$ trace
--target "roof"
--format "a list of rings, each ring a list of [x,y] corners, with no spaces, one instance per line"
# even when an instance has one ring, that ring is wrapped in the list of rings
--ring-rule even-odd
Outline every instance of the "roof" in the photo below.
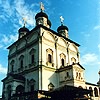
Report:
[[[11,73],[9,74],[8,75],[8,76],[2,80],[2,82],[8,79],[10,76],[14,79],[25,81],[25,77],[21,75],[17,74],[13,74]]]
[[[59,72],[60,70],[60,72],[66,69],[69,69],[73,67],[73,65],[77,65],[81,67],[81,68],[85,70],[85,68],[81,65],[78,63],[73,63],[72,65],[68,65],[60,68],[56,70]]]
[[[32,29],[32,30],[27,33],[29,34],[27,34],[21,38],[19,39],[7,48],[7,49],[11,49],[9,48],[14,45],[20,40],[26,37],[32,33],[34,31],[42,27],[43,28],[46,30],[47,30],[58,36],[63,38],[68,41],[75,44],[77,46],[81,46],[79,44],[73,41],[68,38],[65,37],[51,29],[46,27],[47,26],[39,25],[38,26],[34,26],[36,27]]]
[[[45,13],[41,11],[42,12],[37,13],[35,17],[36,20],[38,17],[44,17],[48,19],[48,15]]]
[[[85,82],[87,85],[98,86],[97,84],[89,83],[90,82]]]
[[[29,29],[24,26],[25,27],[23,27],[18,30],[19,33],[24,32],[29,32]]]
[[[60,32],[58,31],[62,30],[66,29],[68,32],[68,27],[63,25],[62,25],[57,28],[57,32]]]

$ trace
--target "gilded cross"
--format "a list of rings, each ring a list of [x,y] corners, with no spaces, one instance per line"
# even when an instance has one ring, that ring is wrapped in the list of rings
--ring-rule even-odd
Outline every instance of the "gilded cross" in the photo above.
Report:
[[[24,28],[26,24],[26,18],[23,18],[24,24]]]
[[[40,2],[40,10],[43,11],[44,11],[44,6],[42,2]]]

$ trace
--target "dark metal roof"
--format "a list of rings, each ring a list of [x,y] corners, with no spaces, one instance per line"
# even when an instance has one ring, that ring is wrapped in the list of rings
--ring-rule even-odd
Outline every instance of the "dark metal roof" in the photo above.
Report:
[[[12,46],[14,45],[20,40],[26,37],[30,34],[32,34],[32,32],[40,28],[40,27],[44,28],[44,29],[49,31],[58,36],[63,38],[68,41],[75,44],[77,46],[81,46],[79,44],[65,37],[60,34],[59,34],[53,30],[49,28],[46,28],[48,27],[41,25],[39,25],[37,26],[30,31],[27,33],[29,34],[27,34],[21,38],[19,39],[7,48],[8,49]]]
[[[44,17],[48,19],[48,15],[45,13],[41,11],[42,12],[37,13],[35,17],[36,20],[38,17]]]
[[[8,75],[8,76],[2,80],[2,82],[8,79],[10,76],[14,79],[25,81],[25,77],[21,75],[17,74],[13,74],[11,73],[9,74]]]
[[[68,32],[68,27],[63,25],[62,25],[57,28],[57,32],[60,32],[58,31],[62,30],[66,29]]]
[[[55,72],[61,72],[66,69],[70,69],[74,66],[73,65],[77,65],[81,67],[81,68],[85,70],[85,69],[86,68],[82,67],[83,66],[78,63],[74,63],[71,65],[69,65],[62,67],[56,70],[58,71]]]
[[[97,84],[90,83],[88,82],[84,82],[89,85],[98,86]]]

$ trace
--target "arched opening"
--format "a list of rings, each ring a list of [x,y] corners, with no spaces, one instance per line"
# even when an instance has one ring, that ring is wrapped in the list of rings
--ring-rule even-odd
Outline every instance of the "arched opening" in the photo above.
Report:
[[[18,85],[16,88],[16,94],[20,94],[24,92],[24,87],[22,85]]]
[[[95,97],[98,97],[98,91],[96,87],[94,89],[94,93]]]
[[[94,96],[93,95],[92,87],[89,87],[89,90],[91,90],[90,95],[90,96]]]

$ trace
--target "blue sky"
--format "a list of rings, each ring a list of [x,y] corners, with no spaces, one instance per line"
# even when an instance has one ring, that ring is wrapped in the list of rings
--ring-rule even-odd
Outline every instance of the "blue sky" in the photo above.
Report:
[[[80,44],[81,45],[79,49],[80,51],[80,53],[81,63],[86,70],[85,71],[85,78],[87,82],[91,82],[96,84],[99,79],[98,72],[100,68],[100,0],[40,0],[12,0],[0,0],[0,80],[2,80],[6,75],[8,62],[7,61],[8,51],[6,48],[12,43],[17,40],[18,34],[18,29],[23,26],[23,22],[22,18],[25,17],[27,21],[26,27],[30,29],[34,28],[35,24],[35,20],[34,17],[36,14],[36,13],[40,11],[39,7],[39,3],[42,1],[44,3],[45,11],[48,15],[52,23],[52,25],[51,29],[55,30],[56,31],[58,26],[60,25],[60,16],[63,16],[64,18],[64,25],[68,26],[69,30],[69,35],[70,39]],[[0,94],[1,96],[2,85],[1,81],[0,84]]]

